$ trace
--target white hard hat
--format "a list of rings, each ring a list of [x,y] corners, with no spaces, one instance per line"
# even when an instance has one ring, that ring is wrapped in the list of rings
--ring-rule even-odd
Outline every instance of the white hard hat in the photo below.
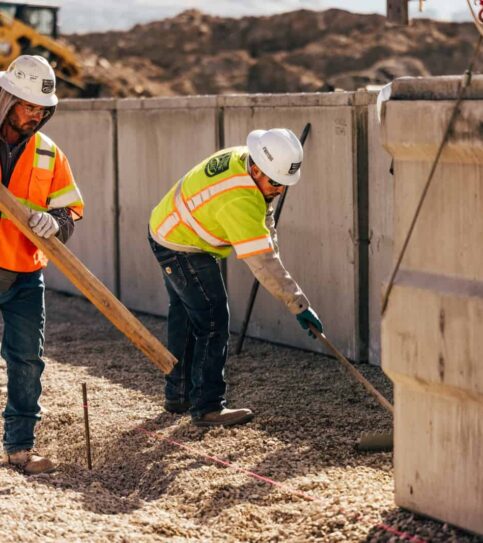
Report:
[[[291,130],[282,128],[275,128],[268,130],[255,130],[249,133],[247,139],[247,145],[250,156],[263,173],[278,183],[289,186],[297,183],[300,178],[300,168],[303,158],[303,148],[298,138]]]
[[[55,93],[56,80],[54,71],[46,59],[40,56],[23,55],[18,57],[13,61],[5,72],[0,72],[0,87],[9,93],[21,99],[37,105],[48,107],[57,105],[58,99]]]

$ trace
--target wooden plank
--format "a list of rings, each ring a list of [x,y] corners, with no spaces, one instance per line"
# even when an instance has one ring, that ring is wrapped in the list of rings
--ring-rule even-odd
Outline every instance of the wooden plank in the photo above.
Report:
[[[0,182],[0,211],[6,215],[25,236],[41,250],[59,269],[99,310],[110,321],[140,350],[147,356],[150,361],[165,373],[169,373],[176,362],[175,358],[109,290],[102,282],[93,275],[71,251],[55,237],[47,239],[36,236],[28,225],[29,210],[17,201],[15,197]]]

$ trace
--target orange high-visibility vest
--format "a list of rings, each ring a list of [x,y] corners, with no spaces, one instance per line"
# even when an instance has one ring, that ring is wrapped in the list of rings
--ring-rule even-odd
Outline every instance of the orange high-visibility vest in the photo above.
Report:
[[[66,157],[50,138],[38,131],[27,143],[15,166],[7,189],[23,204],[32,210],[43,211],[67,207],[72,210],[74,220],[81,218],[83,213],[83,200],[74,180],[73,175]],[[0,268],[18,272],[30,272],[35,271],[47,265],[47,258],[13,223],[2,214],[0,218]]]

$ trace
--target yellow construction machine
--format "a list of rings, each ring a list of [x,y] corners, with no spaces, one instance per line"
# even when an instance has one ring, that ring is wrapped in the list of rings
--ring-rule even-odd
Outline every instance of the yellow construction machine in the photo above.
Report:
[[[85,81],[82,76],[81,67],[74,53],[65,45],[58,41],[58,16],[59,6],[34,1],[26,2],[0,2],[0,70],[5,70],[16,57],[22,54],[40,55],[46,58],[54,69],[59,82],[65,84],[72,89],[76,89],[76,93],[85,96],[91,96],[96,94],[95,86]]]

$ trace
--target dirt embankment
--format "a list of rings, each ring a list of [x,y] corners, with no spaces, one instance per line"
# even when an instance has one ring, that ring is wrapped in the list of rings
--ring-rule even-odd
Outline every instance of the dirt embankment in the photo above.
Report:
[[[67,36],[68,40],[81,54],[87,74],[103,84],[103,96],[144,96],[264,92],[307,92],[326,91],[338,88],[353,90],[368,84],[382,84],[404,75],[414,76],[460,74],[466,67],[476,40],[477,33],[472,23],[445,23],[423,19],[415,20],[407,27],[389,26],[384,16],[355,14],[335,8],[320,12],[302,10],[266,17],[225,18],[207,15],[195,10],[186,11],[173,18],[136,26],[130,30]]]

